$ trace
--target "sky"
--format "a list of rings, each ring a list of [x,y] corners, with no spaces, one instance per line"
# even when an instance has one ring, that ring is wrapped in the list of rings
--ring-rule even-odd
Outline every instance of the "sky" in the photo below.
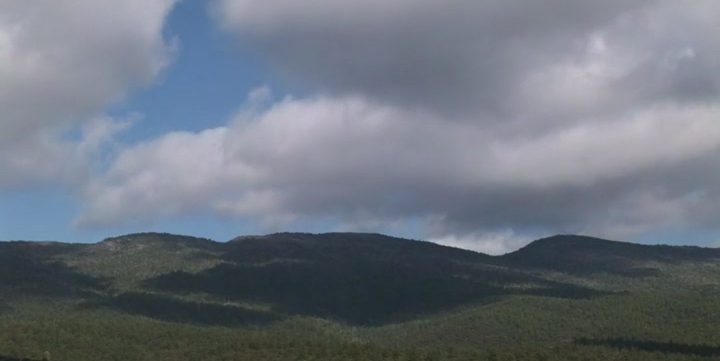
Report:
[[[570,0],[365,0],[177,0],[99,2],[94,0],[8,0],[0,2],[0,239],[93,242],[124,233],[158,231],[207,237],[222,241],[241,235],[285,231],[318,232],[342,231],[379,232],[497,254],[511,251],[543,236],[572,233],[645,243],[687,244],[720,247],[720,41],[720,2],[713,0]]]

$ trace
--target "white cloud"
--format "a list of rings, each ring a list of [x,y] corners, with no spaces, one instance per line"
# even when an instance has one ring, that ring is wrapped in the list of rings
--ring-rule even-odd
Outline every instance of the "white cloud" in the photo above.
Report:
[[[85,168],[85,157],[78,158],[77,142],[67,140],[66,134],[103,113],[106,106],[121,99],[129,89],[148,84],[167,63],[170,49],[162,36],[163,21],[175,1],[169,0],[151,1],[135,0],[109,3],[90,0],[59,0],[33,1],[12,0],[0,2],[0,105],[0,168],[4,169],[0,177],[0,187],[21,186],[36,182],[54,182],[68,178]],[[88,142],[82,146],[87,150]]]
[[[89,211],[77,221],[79,225],[92,224],[109,224],[119,219],[140,220],[150,216],[168,216],[176,214],[181,210],[188,211],[219,198],[214,193],[225,191],[224,184],[230,181],[233,170],[224,160],[225,128],[215,128],[197,134],[180,132],[167,134],[160,139],[125,150],[118,157],[113,165],[102,180],[95,180],[86,190],[88,196],[92,201]]]
[[[598,120],[570,129],[561,129],[532,138],[500,137],[481,125],[451,122],[400,108],[389,107],[361,98],[323,98],[286,99],[253,116],[244,111],[226,127],[195,133],[174,133],[124,151],[107,174],[89,193],[89,208],[80,222],[89,225],[145,220],[204,209],[226,215],[254,218],[280,230],[292,221],[331,217],[353,225],[389,223],[411,218],[431,219],[428,235],[440,240],[489,239],[481,236],[482,230],[494,235],[516,226],[563,231],[595,231],[611,237],[638,233],[659,225],[692,223],[692,214],[716,198],[697,197],[699,191],[708,189],[709,178],[692,180],[684,184],[662,174],[679,172],[689,162],[699,160],[698,167],[708,166],[703,157],[720,149],[720,133],[712,123],[720,113],[720,107],[662,107],[616,119]],[[480,242],[485,250],[499,252],[517,243],[497,242],[495,250],[488,242]]]
[[[439,238],[431,238],[430,241],[436,243],[452,247],[461,248],[492,255],[502,255],[516,250],[538,238],[525,235],[518,235],[512,229],[507,229],[502,231],[482,232],[475,234],[465,234],[461,235],[449,234],[443,236]]]

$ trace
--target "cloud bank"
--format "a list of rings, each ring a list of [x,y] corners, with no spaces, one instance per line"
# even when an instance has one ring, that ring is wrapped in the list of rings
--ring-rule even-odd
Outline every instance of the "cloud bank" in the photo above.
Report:
[[[669,227],[708,226],[718,215],[720,172],[717,154],[720,147],[720,40],[716,37],[720,7],[714,0],[679,4],[673,1],[458,1],[447,3],[432,1],[279,1],[260,3],[244,0],[224,0],[215,4],[214,13],[223,28],[245,44],[251,44],[286,80],[317,94],[302,98],[287,97],[258,110],[249,105],[225,127],[197,133],[172,133],[124,151],[106,175],[91,188],[89,209],[79,222],[90,224],[173,215],[202,207],[221,214],[260,219],[272,229],[298,220],[335,219],[348,228],[420,220],[425,236],[450,243],[476,244],[482,249],[499,252],[517,244],[523,233],[585,232],[612,237],[627,237]]]
[[[200,211],[258,221],[269,230],[281,230],[290,225],[329,220],[343,230],[418,227],[425,238],[501,254],[537,235],[574,232],[621,238],[694,227],[713,229],[720,212],[720,42],[720,3],[714,0],[533,1],[463,0],[444,2],[425,0],[364,1],[344,0],[275,1],[219,0],[212,3],[212,13],[220,29],[264,59],[287,85],[303,96],[274,96],[264,87],[250,94],[238,114],[224,126],[197,132],[175,132],[122,149],[103,173],[92,178],[84,188],[84,210],[76,222],[85,227],[146,222]],[[172,2],[125,2],[108,7],[91,2],[48,2],[47,9],[68,14],[46,23],[47,14],[24,13],[23,1],[5,3],[0,20],[0,74],[11,81],[0,85],[0,106],[12,110],[2,116],[1,147],[21,150],[0,155],[0,165],[15,170],[0,183],[19,182],[33,168],[52,175],[58,147],[57,128],[80,123],[132,87],[150,82],[167,61],[168,47],[159,30]],[[99,129],[113,128],[100,121]],[[107,134],[97,129],[86,134]]]

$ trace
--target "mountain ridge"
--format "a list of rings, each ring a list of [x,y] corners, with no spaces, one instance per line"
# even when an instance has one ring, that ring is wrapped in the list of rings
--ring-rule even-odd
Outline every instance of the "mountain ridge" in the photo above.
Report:
[[[216,332],[245,346],[234,359],[277,360],[278,349],[294,351],[311,341],[314,356],[304,359],[322,359],[329,339],[345,349],[350,345],[370,345],[391,356],[372,359],[392,359],[393,348],[405,356],[393,359],[412,360],[417,349],[442,350],[474,350],[479,345],[514,355],[517,349],[543,353],[550,346],[574,355],[603,351],[597,358],[578,357],[574,359],[602,360],[612,356],[614,345],[664,346],[666,340],[713,346],[711,337],[686,338],[687,330],[703,330],[720,311],[720,250],[712,248],[635,244],[574,235],[562,235],[540,239],[506,255],[496,256],[431,243],[371,233],[279,233],[257,236],[242,236],[226,242],[166,233],[136,233],[113,237],[91,244],[16,242],[0,242],[0,355],[29,355],[47,342],[48,326],[53,334],[66,335],[68,327],[74,328],[71,341],[83,354],[53,350],[58,360],[102,360],[94,351],[99,343],[116,350],[125,350],[125,345],[142,345],[152,356],[126,359],[168,359],[144,341],[163,337],[170,340],[166,349],[181,348],[189,353],[207,342],[206,332]],[[40,347],[16,349],[12,346],[18,332],[31,333]],[[461,360],[490,360],[494,357],[454,351]],[[256,337],[262,340],[267,357],[253,355]],[[209,344],[206,352],[219,352],[229,343]],[[518,355],[497,360],[539,360]],[[347,355],[333,353],[328,359],[356,359]],[[176,337],[192,340],[186,346],[173,343]],[[679,347],[687,353],[696,349]],[[584,341],[569,344],[575,338]]]
[[[271,241],[288,237],[325,237],[329,236],[342,237],[375,237],[391,241],[416,242],[420,244],[429,244],[440,247],[460,250],[492,257],[503,257],[537,247],[549,247],[556,248],[560,245],[577,246],[579,240],[586,244],[600,244],[622,246],[628,246],[636,248],[648,247],[652,248],[720,251],[720,247],[714,247],[695,245],[678,245],[662,243],[655,243],[651,244],[607,239],[599,237],[577,234],[560,234],[536,239],[513,251],[498,255],[491,255],[483,252],[426,240],[406,238],[372,232],[323,232],[319,233],[303,232],[278,232],[263,234],[240,235],[225,241],[214,240],[210,238],[163,232],[135,232],[106,238],[100,241],[87,243],[44,240],[40,241],[30,240],[0,240],[3,243],[27,243],[43,245],[96,245],[104,243],[122,241],[127,242],[148,241],[148,237],[159,242],[176,241],[197,241],[219,245],[250,240],[266,240]],[[571,239],[574,244],[569,244]]]
[[[696,250],[711,250],[720,252],[720,247],[714,247],[695,245],[679,245],[660,243],[653,244],[614,240],[579,234],[560,234],[536,239],[513,251],[498,255],[492,255],[482,252],[451,245],[446,245],[432,241],[400,237],[372,232],[323,232],[319,233],[305,232],[278,232],[263,234],[240,235],[224,241],[203,237],[164,232],[134,232],[105,238],[97,242],[72,242],[48,240],[0,240],[0,243],[10,243],[44,245],[76,245],[80,246],[89,245],[99,245],[105,243],[127,243],[155,241],[160,243],[167,242],[187,242],[196,241],[204,243],[220,245],[251,240],[266,240],[271,241],[285,238],[346,237],[354,238],[363,237],[367,238],[374,237],[389,241],[417,242],[419,244],[428,244],[445,248],[455,249],[487,256],[500,258],[517,253],[540,247],[549,247],[555,249],[560,245],[575,247],[579,245],[578,240],[585,244],[600,244],[620,246],[628,246],[636,248],[649,247],[654,248]]]

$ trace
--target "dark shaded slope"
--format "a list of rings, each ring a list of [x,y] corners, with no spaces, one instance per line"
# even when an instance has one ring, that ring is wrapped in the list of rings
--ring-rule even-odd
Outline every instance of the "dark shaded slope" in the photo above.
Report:
[[[0,361],[45,361],[40,359],[18,358],[9,356],[6,356],[0,355]]]
[[[706,357],[720,357],[720,346],[701,344],[691,344],[675,342],[665,342],[638,340],[622,338],[592,339],[582,338],[575,341],[576,344],[586,346],[600,346],[611,347],[621,349],[635,349],[650,352],[661,352],[667,354],[679,354],[691,356]]]
[[[379,234],[359,233],[332,233],[318,234],[296,233],[279,233],[265,236],[240,237],[226,244],[223,258],[226,262],[260,265],[265,265],[274,263],[303,264],[312,263],[316,265],[327,264],[351,264],[355,262],[375,264],[380,265],[389,264],[398,266],[423,269],[432,272],[453,274],[458,272],[458,265],[465,264],[484,265],[493,263],[493,257],[483,254],[455,248],[447,247],[428,242],[396,238]]]
[[[222,256],[224,263],[199,273],[177,272],[160,276],[145,283],[148,288],[168,292],[199,292],[236,300],[270,304],[275,311],[288,314],[302,314],[331,318],[358,324],[377,324],[445,310],[468,303],[486,302],[498,297],[516,293],[537,294],[559,297],[589,297],[598,294],[591,290],[541,279],[498,266],[496,260],[490,256],[424,242],[404,240],[376,234],[334,233],[317,235],[309,234],[285,233],[258,237],[242,237],[228,243]],[[522,288],[507,287],[522,284]]]
[[[720,250],[716,249],[685,246],[645,245],[614,241],[591,237],[572,235],[559,235],[535,241],[515,252],[502,256],[502,262],[510,267],[543,269],[585,275],[602,272],[631,277],[652,275],[658,273],[652,264],[663,263],[698,262],[712,260],[720,260]]]
[[[246,325],[261,325],[279,319],[271,313],[258,311],[235,306],[210,303],[187,301],[168,296],[138,292],[128,292],[114,296],[98,297],[81,305],[83,309],[111,308],[129,314],[139,315],[161,320],[194,324],[231,326]]]
[[[18,242],[0,242],[0,294],[15,296],[29,295],[36,296],[63,297],[76,297],[88,290],[104,290],[104,283],[97,278],[79,272],[56,260],[55,257],[76,251],[81,246],[56,243]]]

